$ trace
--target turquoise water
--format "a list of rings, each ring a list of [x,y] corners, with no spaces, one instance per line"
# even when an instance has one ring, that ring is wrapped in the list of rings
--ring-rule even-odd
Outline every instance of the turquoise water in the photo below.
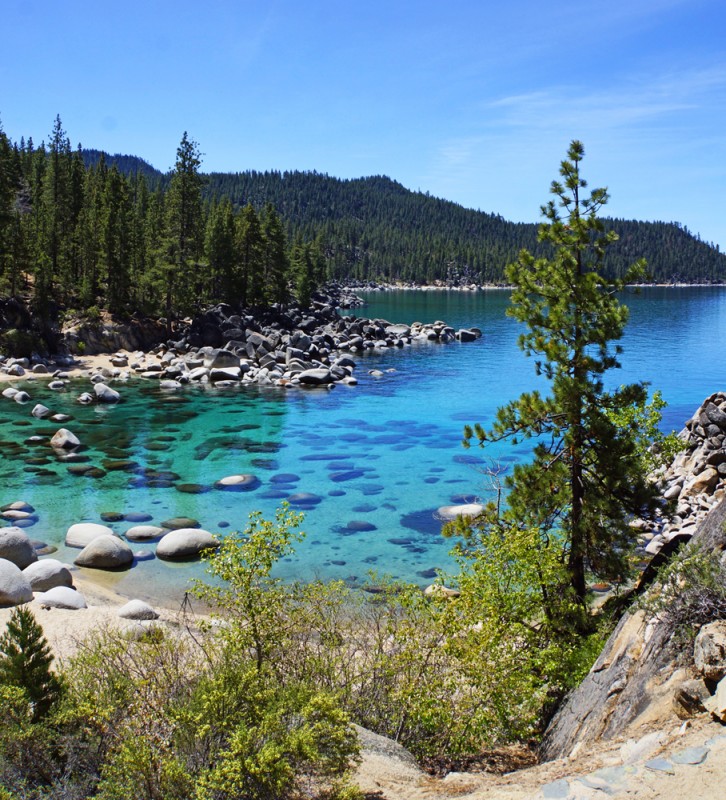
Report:
[[[77,552],[62,545],[68,525],[81,521],[100,521],[101,512],[146,513],[156,524],[172,516],[192,516],[214,533],[242,528],[252,509],[271,515],[282,500],[303,492],[314,496],[304,505],[306,539],[279,570],[285,578],[343,578],[353,583],[363,581],[369,569],[425,584],[435,568],[449,566],[450,541],[442,539],[434,512],[439,506],[489,497],[491,490],[483,470],[492,456],[504,467],[527,455],[526,449],[464,450],[459,443],[464,422],[490,422],[497,406],[536,385],[532,364],[516,347],[520,325],[505,316],[508,292],[391,292],[370,294],[369,305],[358,314],[401,322],[444,320],[455,326],[478,325],[485,333],[476,343],[414,346],[359,357],[358,386],[311,390],[190,388],[170,395],[151,382],[134,379],[118,387],[124,401],[116,406],[81,406],[74,399],[88,384],[77,384],[64,393],[49,392],[40,381],[21,383],[33,400],[22,406],[0,397],[1,502],[23,499],[37,507],[38,520],[27,533],[59,547],[59,558],[71,560]],[[624,297],[631,309],[631,321],[624,341],[623,368],[613,375],[616,382],[645,380],[661,390],[669,405],[664,424],[679,429],[707,394],[725,387],[726,370],[721,345],[726,336],[726,288],[650,289]],[[152,598],[181,596],[190,577],[201,574],[200,566],[148,560],[108,579],[123,593]],[[46,444],[59,425],[33,419],[29,412],[36,401],[75,417],[65,425],[81,439],[88,464],[101,468],[96,477],[74,476]],[[254,473],[260,485],[251,492],[229,493],[210,488],[219,478],[236,473]],[[196,495],[179,491],[189,483],[209,490]],[[120,469],[122,458],[136,462],[135,473]],[[133,523],[111,523],[121,534]],[[367,373],[375,367],[385,372],[379,380]]]

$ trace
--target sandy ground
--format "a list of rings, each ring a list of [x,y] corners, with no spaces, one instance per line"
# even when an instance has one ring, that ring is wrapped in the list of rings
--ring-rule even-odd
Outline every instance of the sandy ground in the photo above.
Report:
[[[56,370],[60,370],[62,378],[71,378],[88,377],[93,372],[103,368],[116,369],[111,363],[111,359],[114,354],[106,354],[75,356],[74,362],[71,366],[48,364],[48,373],[35,374],[28,368],[23,376],[11,376],[0,371],[0,383],[4,382],[51,381]],[[127,355],[130,363],[136,359],[137,354],[132,354],[125,351],[118,351],[118,353]],[[146,359],[157,363],[156,358],[152,355],[147,355]]]

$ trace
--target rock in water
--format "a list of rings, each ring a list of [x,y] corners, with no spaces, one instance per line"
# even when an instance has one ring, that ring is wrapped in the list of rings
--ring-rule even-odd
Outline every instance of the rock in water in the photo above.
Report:
[[[49,441],[52,448],[69,449],[77,447],[81,444],[80,440],[70,431],[64,428],[60,428]]]
[[[97,400],[104,403],[117,403],[120,399],[120,394],[103,383],[96,383],[94,386],[94,390]]]
[[[97,569],[123,569],[129,567],[133,562],[133,553],[130,547],[120,539],[112,535],[95,537],[81,552],[74,561],[75,565]]]
[[[64,540],[67,547],[85,548],[92,540],[101,536],[114,535],[112,529],[107,526],[94,523],[78,523],[69,527]]]
[[[196,558],[204,551],[210,549],[215,549],[219,544],[218,540],[209,532],[198,528],[180,528],[170,532],[158,543],[156,553],[158,558],[169,560],[174,560]]]

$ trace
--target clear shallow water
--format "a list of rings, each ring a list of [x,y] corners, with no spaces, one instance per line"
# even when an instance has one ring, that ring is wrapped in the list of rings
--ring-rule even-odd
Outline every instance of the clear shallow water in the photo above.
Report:
[[[134,380],[119,388],[124,401],[116,406],[83,407],[75,402],[80,386],[63,393],[48,392],[41,381],[25,383],[33,402],[22,406],[0,397],[1,502],[23,499],[35,506],[40,520],[27,531],[31,536],[59,546],[59,558],[72,560],[77,552],[62,545],[67,526],[80,521],[99,521],[103,511],[148,513],[156,524],[172,516],[192,516],[213,532],[243,528],[252,509],[272,515],[282,500],[301,492],[316,496],[305,508],[305,540],[279,570],[284,577],[332,577],[362,581],[369,569],[425,584],[432,568],[449,566],[450,541],[442,539],[433,511],[440,506],[488,496],[489,489],[481,468],[486,464],[483,451],[460,447],[464,422],[490,422],[497,406],[536,385],[532,364],[516,347],[520,326],[505,316],[509,293],[493,291],[474,294],[455,292],[373,292],[362,315],[400,322],[444,320],[455,326],[479,325],[485,336],[475,343],[417,346],[359,358],[359,386],[307,391],[190,388],[174,394],[163,393],[153,382]],[[626,297],[632,316],[623,344],[622,369],[614,373],[613,382],[645,380],[661,390],[669,405],[664,424],[679,429],[707,394],[725,387],[726,367],[721,343],[726,341],[726,288],[650,289]],[[180,598],[190,577],[202,574],[199,565],[141,561],[128,572],[105,576],[121,592],[152,598]],[[59,425],[33,419],[29,412],[36,401],[75,417],[66,425],[85,444],[84,456],[106,473],[96,478],[74,476],[45,443],[28,443],[29,436],[51,436]],[[208,488],[218,479],[236,473],[255,473],[260,484],[253,492],[231,493]],[[118,469],[120,459],[131,459],[139,469],[156,470],[171,486],[154,487],[134,473]],[[506,465],[527,455],[527,449],[503,447],[488,454]],[[178,491],[182,484],[200,484],[210,490],[198,495]],[[367,374],[373,368],[392,371],[377,380]],[[121,533],[133,523],[112,523]]]

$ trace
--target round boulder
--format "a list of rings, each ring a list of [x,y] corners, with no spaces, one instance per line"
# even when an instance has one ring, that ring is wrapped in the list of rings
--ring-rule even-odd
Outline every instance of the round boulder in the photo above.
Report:
[[[148,525],[137,525],[127,530],[125,534],[126,538],[130,541],[139,542],[145,542],[159,539],[168,533],[168,529],[156,526]]]
[[[205,550],[214,549],[219,545],[218,540],[206,530],[194,528],[180,528],[170,532],[158,543],[156,553],[158,558],[169,560],[176,560],[196,558]]]
[[[140,620],[153,620],[159,618],[159,613],[146,603],[137,599],[132,599],[118,610],[118,616],[125,619]]]
[[[35,562],[24,569],[23,574],[29,582],[34,592],[43,592],[56,587],[61,586],[72,588],[73,583],[71,573],[66,565],[55,559],[44,559]]]
[[[127,544],[114,535],[107,535],[94,538],[80,553],[73,563],[79,566],[97,569],[123,569],[129,567],[133,561],[133,552]]]
[[[15,606],[32,601],[33,597],[33,592],[30,583],[19,568],[13,563],[0,557],[0,607]]]
[[[10,561],[20,569],[22,570],[37,560],[37,556],[35,550],[31,541],[27,535],[21,528],[14,526],[0,529],[0,558]]]
[[[114,536],[112,529],[107,526],[94,523],[78,523],[69,527],[65,539],[66,546],[80,548],[84,548],[92,541],[96,538],[103,536]]]
[[[64,586],[58,586],[37,595],[36,600],[42,607],[75,610],[87,608],[87,604],[83,595],[71,588]]]

